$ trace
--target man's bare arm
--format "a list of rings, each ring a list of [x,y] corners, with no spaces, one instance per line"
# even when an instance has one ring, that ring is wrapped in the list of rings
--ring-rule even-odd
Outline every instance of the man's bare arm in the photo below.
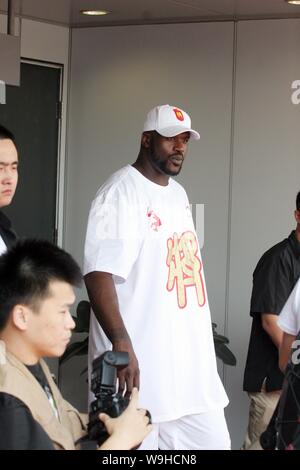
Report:
[[[283,336],[283,332],[282,331],[277,324],[278,316],[278,315],[270,313],[263,313],[262,316],[262,324],[263,328],[267,333],[270,337],[273,342],[278,349],[279,350],[282,340]]]
[[[279,354],[279,368],[280,368],[283,373],[285,370],[291,354],[291,348],[296,336],[284,332]]]
[[[108,338],[112,343],[114,351],[126,351],[129,355],[129,366],[119,371],[118,370],[119,387],[119,391],[122,392],[126,386],[126,394],[129,395],[132,391],[133,387],[139,388],[139,371],[138,362],[134,352],[130,338],[123,321],[120,313],[117,295],[113,279],[111,273],[97,272],[88,273],[84,278],[92,308],[100,324]]]

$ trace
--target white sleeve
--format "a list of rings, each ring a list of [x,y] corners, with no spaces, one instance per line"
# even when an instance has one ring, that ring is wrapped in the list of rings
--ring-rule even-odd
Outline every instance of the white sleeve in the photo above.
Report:
[[[142,210],[135,200],[133,195],[126,194],[120,187],[117,187],[107,193],[99,193],[93,203],[90,211],[86,236],[85,249],[84,274],[96,271],[107,272],[126,280],[137,258],[143,242],[144,234],[144,221],[146,217],[142,217]]]
[[[286,303],[283,308],[280,314],[277,322],[279,327],[285,332],[292,335],[297,335],[300,330],[300,280],[298,280]]]

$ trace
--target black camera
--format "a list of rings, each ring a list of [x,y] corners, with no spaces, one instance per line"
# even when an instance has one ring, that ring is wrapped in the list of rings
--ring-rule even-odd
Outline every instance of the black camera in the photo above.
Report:
[[[99,357],[94,360],[92,364],[91,385],[91,390],[97,398],[91,403],[90,408],[88,428],[88,435],[90,440],[95,441],[100,445],[109,437],[104,425],[99,419],[99,413],[105,413],[114,418],[119,416],[126,408],[129,402],[127,398],[116,392],[117,370],[126,367],[129,362],[129,357],[127,352],[121,352],[107,351]]]

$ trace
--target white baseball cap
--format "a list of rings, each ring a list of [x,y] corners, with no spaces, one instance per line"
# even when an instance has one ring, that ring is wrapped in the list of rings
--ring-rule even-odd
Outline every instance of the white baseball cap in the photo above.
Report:
[[[156,130],[160,135],[167,137],[173,137],[179,134],[186,132],[190,132],[190,140],[200,140],[200,134],[196,131],[191,128],[191,119],[187,113],[177,107],[166,104],[167,105],[163,105],[157,106],[150,110],[148,114],[143,128],[143,132]]]

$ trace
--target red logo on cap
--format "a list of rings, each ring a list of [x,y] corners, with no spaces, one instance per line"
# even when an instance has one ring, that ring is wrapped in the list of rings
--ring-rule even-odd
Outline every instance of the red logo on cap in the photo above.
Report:
[[[180,121],[184,121],[184,117],[182,111],[176,108],[173,109],[173,110],[175,114],[177,119]]]

